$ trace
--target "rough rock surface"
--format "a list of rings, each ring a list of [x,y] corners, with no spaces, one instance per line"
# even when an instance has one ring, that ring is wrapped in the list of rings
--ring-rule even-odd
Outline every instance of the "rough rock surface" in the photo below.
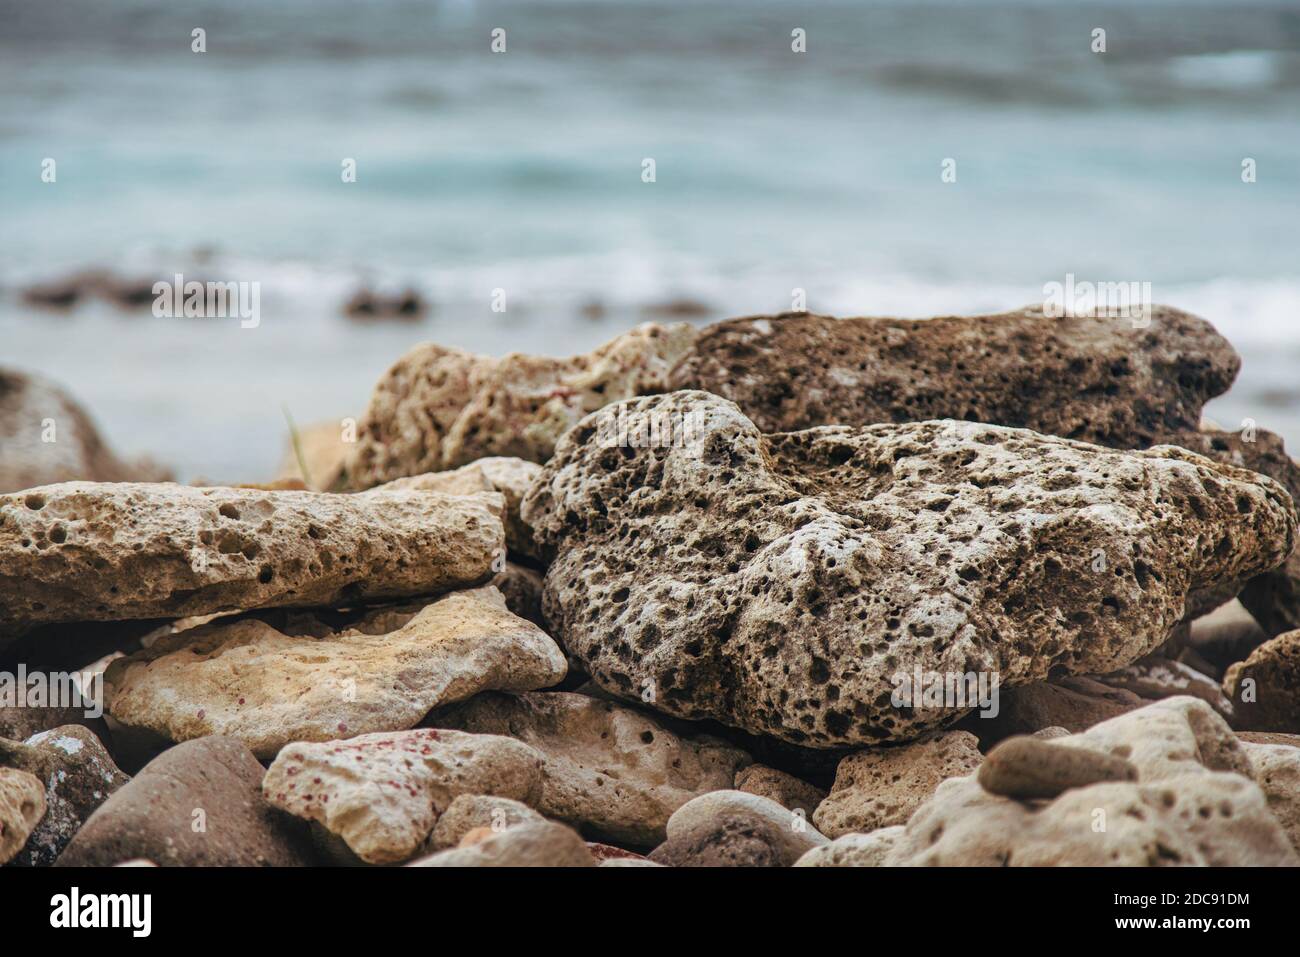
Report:
[[[1192,622],[1184,648],[1205,664],[1207,674],[1221,680],[1226,669],[1234,663],[1245,660],[1253,650],[1268,640],[1268,636],[1239,601],[1235,600]]]
[[[1196,431],[1204,402],[1229,388],[1241,364],[1233,348],[1205,320],[1165,306],[1153,306],[1148,326],[1136,329],[1132,320],[1107,317],[1051,318],[1035,307],[993,316],[951,316],[920,320],[792,314],[731,319],[703,329],[691,351],[672,371],[668,388],[705,390],[734,401],[763,432],[782,432],[833,424],[858,425],[950,418],[1012,426],[1118,448],[1143,448],[1173,430]]]
[[[830,843],[810,850],[797,860],[793,866],[800,867],[874,867],[883,866],[886,857],[905,829],[901,824],[864,833],[849,833],[837,838]]]
[[[510,613],[495,588],[456,591],[424,606],[404,605],[367,611],[359,620],[335,628],[315,616],[299,615],[281,630],[256,617],[209,624],[158,641],[138,654],[115,660],[105,673],[109,713],[119,722],[182,740],[218,734],[240,739],[260,757],[269,758],[291,741],[328,741],[370,732],[413,728],[432,708],[461,701],[485,689],[524,690],[547,687],[564,679],[566,660],[552,639],[534,625]]]
[[[510,738],[427,729],[369,734],[342,741],[291,744],[283,749],[269,768],[261,785],[265,798],[272,806],[319,824],[342,839],[359,859],[372,864],[396,863],[413,857],[428,839],[438,819],[458,795],[477,794],[535,802],[540,793],[542,756],[532,748]]]
[[[1300,629],[1279,635],[1255,649],[1246,660],[1229,667],[1224,680],[1224,692],[1231,700],[1239,716],[1238,727],[1250,730],[1300,734]]]
[[[561,359],[513,354],[497,359],[431,344],[418,345],[401,358],[378,382],[356,442],[346,462],[344,487],[366,488],[397,478],[450,469],[490,456],[512,456],[541,463],[550,457],[555,441],[584,415],[610,402],[663,389],[669,369],[689,347],[696,332],[686,323],[668,326],[646,323],[587,354]]]
[[[38,734],[25,743],[0,740],[0,766],[28,772],[43,783],[45,790],[46,813],[14,860],[18,865],[47,866],[54,862],[67,844],[90,816],[108,797],[129,780],[118,768],[99,740],[91,731],[79,725],[69,725]]]
[[[1257,743],[1243,741],[1242,745],[1249,759],[1255,779],[1265,794],[1270,808],[1290,838],[1293,847],[1300,853],[1300,741],[1289,743]]]
[[[72,482],[0,496],[0,634],[45,622],[191,616],[221,611],[268,607],[333,605],[430,594],[485,583],[503,557],[502,498],[494,492],[459,497],[412,491],[376,491],[357,495],[134,483],[119,484]]]
[[[597,863],[582,838],[571,828],[554,821],[525,823],[483,836],[473,842],[420,859],[408,866],[429,867],[595,867]]]
[[[1234,712],[1232,704],[1223,693],[1219,683],[1185,664],[1156,656],[1149,656],[1139,661],[1106,675],[1095,676],[1095,680],[1111,687],[1127,690],[1146,700],[1152,700],[1181,695],[1191,695],[1203,699],[1231,722]]]
[[[142,858],[163,866],[290,866],[311,864],[310,844],[300,823],[275,811],[261,798],[262,767],[243,744],[230,738],[210,737],[180,744],[157,757],[94,812],[61,855],[56,866],[107,866]]]
[[[1137,768],[1123,757],[1081,747],[1068,747],[1036,736],[1017,736],[1003,741],[991,750],[976,772],[976,779],[988,793],[1024,800],[1055,798],[1069,790],[1107,782],[1137,780]]]
[[[438,850],[456,847],[469,832],[479,828],[487,828],[494,832],[525,823],[546,821],[544,817],[523,802],[499,796],[480,794],[463,794],[454,798],[438,817],[427,843],[429,849]]]
[[[986,719],[977,713],[961,721],[961,727],[976,734],[985,749],[1005,738],[1019,734],[1032,734],[1049,727],[1060,727],[1074,733],[1081,732],[1092,726],[1142,706],[1147,701],[1131,691],[1106,685],[1090,676],[1069,676],[1050,682],[1036,682],[1019,687],[1001,690],[998,715]]]
[[[557,692],[513,695],[483,694],[431,718],[433,724],[483,734],[511,735],[544,753],[544,789],[535,807],[546,816],[570,822],[592,837],[647,847],[662,840],[671,814],[696,795],[731,787],[737,768],[750,761],[744,752],[708,736],[680,737],[640,711],[575,693]]]
[[[703,795],[684,804],[670,817],[667,828],[667,840],[650,854],[651,861],[668,866],[751,866],[788,867],[810,850],[829,843],[799,812],[789,810],[766,798],[734,790],[720,790]]]
[[[1187,595],[1279,565],[1295,544],[1296,516],[1286,491],[1266,478],[1168,446],[1145,452],[1119,452],[1024,431],[950,420],[860,428],[834,427],[764,436],[730,402],[699,392],[679,392],[607,406],[566,435],[523,503],[522,515],[554,557],[546,577],[545,614],[564,646],[604,688],[683,718],[706,718],[813,748],[905,740],[961,717],[961,707],[898,708],[891,700],[900,673],[999,674],[1003,689],[1062,673],[1110,672],[1137,659],[1164,641],[1182,619]],[[596,437],[617,426],[619,418],[683,423],[672,441],[657,447],[607,447]]]
[[[116,457],[101,437],[86,411],[56,385],[40,377],[9,369],[0,370],[0,492],[11,492],[33,487],[77,480],[110,482],[163,481],[170,477],[164,469],[149,461],[127,462]]]
[[[769,799],[788,809],[802,811],[808,819],[826,797],[825,791],[785,772],[765,765],[753,764],[741,769],[735,776],[734,789]]]
[[[542,597],[544,590],[544,582],[541,573],[533,569],[506,561],[504,569],[492,579],[491,585],[500,591],[510,611],[520,617],[537,625],[545,630],[546,624],[542,608]]]
[[[849,755],[840,762],[830,794],[816,809],[812,819],[821,832],[834,839],[851,832],[865,832],[906,823],[914,811],[931,796],[944,779],[973,773],[982,761],[976,736],[964,731],[949,731],[930,736],[900,747],[876,748]]]
[[[107,739],[107,731],[103,718],[86,718],[88,708],[68,707],[17,707],[6,704],[0,692],[0,738],[22,742],[39,733],[66,725],[79,724],[89,728],[103,739]]]
[[[6,863],[20,853],[46,812],[44,787],[39,779],[26,771],[0,767],[0,864]]]
[[[1123,758],[1138,768],[1139,781],[1096,784],[1069,790],[1049,802],[1024,802],[988,794],[972,776],[947,780],[912,817],[885,861],[890,865],[1027,866],[1296,865],[1300,860],[1255,780],[1247,754],[1223,719],[1203,701],[1189,696],[1163,700],[1099,724],[1084,733],[1054,740],[1051,746],[1085,748]]]

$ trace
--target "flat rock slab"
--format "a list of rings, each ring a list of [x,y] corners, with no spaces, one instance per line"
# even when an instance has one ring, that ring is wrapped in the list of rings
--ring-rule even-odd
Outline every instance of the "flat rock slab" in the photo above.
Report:
[[[648,322],[586,354],[561,359],[512,354],[498,359],[427,343],[416,347],[399,359],[377,384],[356,442],[344,466],[343,487],[366,488],[401,477],[451,469],[491,456],[509,456],[542,463],[549,457],[557,439],[583,416],[611,401],[663,390],[669,368],[686,350],[696,333],[685,322],[668,327]]]
[[[342,839],[359,859],[372,864],[396,863],[414,857],[429,838],[440,816],[459,795],[489,795],[535,803],[542,787],[542,754],[512,738],[430,729],[368,734],[344,741],[292,744],[282,750],[267,772],[261,788],[269,803],[295,816],[317,822]]]
[[[118,767],[94,733],[79,725],[68,725],[37,734],[25,743],[0,740],[0,766],[29,772],[44,784],[47,811],[21,851],[13,859],[16,864],[27,866],[47,866],[53,863],[88,818],[118,789],[130,780]]]
[[[423,606],[405,605],[368,611],[359,620],[334,626],[314,615],[295,616],[281,630],[258,618],[219,621],[161,639],[139,653],[113,661],[105,674],[108,711],[117,721],[180,741],[217,734],[240,739],[261,758],[272,758],[284,745],[296,741],[330,741],[370,732],[404,730],[417,724],[431,709],[466,699],[486,689],[529,690],[557,684],[566,675],[566,660],[555,642],[535,625],[512,614],[495,588],[458,591]]]
[[[45,789],[41,781],[34,775],[25,771],[0,766],[0,864],[7,863],[21,852],[46,813]]]
[[[591,836],[619,843],[650,847],[663,839],[668,820],[678,807],[700,794],[731,787],[737,769],[751,760],[744,752],[709,736],[685,737],[674,733],[641,711],[574,693],[555,692],[514,695],[485,694],[431,718],[432,723],[482,734],[510,735],[532,746],[544,755],[542,795],[535,807],[544,815],[570,822]]]
[[[522,514],[554,557],[547,574],[544,611],[562,645],[609,692],[687,719],[711,718],[751,732],[817,748],[906,740],[958,719],[976,703],[955,701],[934,708],[909,691],[911,675],[997,676],[1003,689],[1061,674],[1113,672],[1164,642],[1183,616],[1188,594],[1256,574],[1283,562],[1296,540],[1296,516],[1287,492],[1270,479],[1172,447],[1125,453],[1026,431],[949,420],[858,428],[831,427],[764,436],[731,402],[700,392],[679,392],[610,405],[567,434],[523,503]],[[672,439],[655,446],[610,446],[602,437],[647,420]]]
[[[1300,630],[1294,630],[1267,641],[1254,650],[1245,661],[1232,665],[1225,675],[1223,687],[1239,716],[1238,725],[1242,730],[1300,734]]]
[[[502,497],[495,493],[455,496],[415,491],[379,491],[355,495],[155,484],[71,482],[0,496],[0,636],[42,623],[188,616],[267,607],[334,605],[432,594],[487,582],[503,555]]]
[[[304,824],[273,809],[261,796],[263,768],[243,744],[230,738],[212,737],[180,744],[157,757],[93,813],[60,856],[56,866],[111,866],[140,858],[162,866],[298,866],[312,863]]]

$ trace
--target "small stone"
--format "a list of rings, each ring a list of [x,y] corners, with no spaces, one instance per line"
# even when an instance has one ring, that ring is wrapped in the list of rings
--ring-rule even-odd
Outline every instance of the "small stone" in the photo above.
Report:
[[[15,857],[24,847],[46,812],[45,789],[40,780],[28,772],[0,766],[0,864],[6,863]]]
[[[814,848],[806,853],[795,862],[794,867],[882,867],[887,856],[905,830],[901,824],[875,830],[868,833],[847,833],[835,839],[829,844]]]
[[[705,794],[682,805],[668,821],[667,840],[651,853],[650,860],[667,866],[731,866],[787,867],[812,848],[829,843],[800,813],[788,810],[772,800],[736,790],[722,790]]]
[[[88,818],[115,791],[129,781],[129,777],[121,772],[94,733],[81,725],[68,725],[37,734],[25,743],[0,740],[0,766],[29,772],[44,784],[46,812],[21,851],[13,859],[14,863],[25,866],[46,866],[51,865]]]
[[[1279,635],[1255,649],[1246,660],[1232,665],[1225,674],[1223,690],[1232,701],[1239,716],[1238,726],[1244,730],[1300,733],[1300,629]]]
[[[482,734],[512,735],[545,755],[543,792],[535,808],[546,816],[569,822],[593,837],[640,846],[652,846],[663,839],[668,820],[675,810],[699,794],[732,786],[737,768],[750,761],[746,753],[712,737],[681,737],[638,710],[574,693],[549,692],[517,695],[484,694],[431,718],[434,724]]]
[[[937,734],[903,746],[875,748],[849,755],[839,763],[831,793],[816,809],[812,819],[821,832],[833,839],[852,832],[866,832],[906,823],[914,811],[932,795],[945,778],[970,774],[978,768],[982,759],[975,736],[965,731],[952,731]]]
[[[787,773],[764,765],[754,764],[741,769],[736,775],[734,785],[735,790],[757,795],[774,801],[787,809],[801,811],[809,818],[826,796],[825,791]]]
[[[594,867],[596,861],[577,832],[564,825],[549,821],[525,823],[494,833],[469,845],[443,851],[413,862],[407,866],[424,867]]]
[[[1004,740],[990,751],[977,773],[977,780],[988,792],[1020,800],[1055,798],[1066,791],[1099,783],[1137,780],[1137,770],[1130,762],[1115,756],[1078,747],[1069,747],[1031,736],[1020,736]]]
[[[421,850],[442,813],[461,794],[491,795],[535,803],[541,787],[541,754],[511,738],[426,729],[399,732],[368,734],[341,741],[291,744],[281,751],[263,779],[262,792],[272,806],[319,824],[340,837],[358,858],[373,865],[406,861]]]
[[[209,737],[176,745],[152,761],[94,812],[64,850],[55,866],[110,866],[141,857],[162,866],[298,866],[312,863],[309,838],[300,823],[275,811],[261,796],[263,769],[244,744],[229,738]]]
[[[428,847],[435,851],[457,846],[465,835],[476,829],[487,828],[493,832],[525,823],[546,821],[544,817],[522,802],[495,795],[475,794],[462,794],[454,798],[438,817],[428,840]],[[456,734],[456,732],[441,732],[445,734]]]
[[[354,495],[227,488],[198,488],[169,484],[68,482],[0,496],[0,635],[45,622],[175,617],[268,607],[328,606],[433,594],[486,582],[503,555],[502,498],[497,492],[458,497],[418,491],[377,491]]]
[[[1243,742],[1242,746],[1250,762],[1254,777],[1267,798],[1269,807],[1289,837],[1293,846],[1300,852],[1300,740],[1289,744]]]
[[[181,740],[219,734],[243,740],[259,757],[270,758],[292,741],[330,741],[370,732],[403,730],[415,726],[431,709],[465,699],[485,689],[525,690],[557,684],[567,672],[564,658],[556,643],[536,626],[510,613],[495,588],[458,591],[421,607],[405,605],[366,611],[359,620],[336,628],[314,616],[297,616],[282,631],[255,617],[214,623],[159,640],[140,653],[114,661],[105,674],[109,713],[118,721]]]

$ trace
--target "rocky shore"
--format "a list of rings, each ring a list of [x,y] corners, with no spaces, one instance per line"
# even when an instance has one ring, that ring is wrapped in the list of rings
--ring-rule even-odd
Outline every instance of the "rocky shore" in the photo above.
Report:
[[[262,485],[193,487],[171,483],[155,464],[120,461],[68,393],[23,371],[0,371],[0,862],[10,866],[719,866],[1300,865],[1300,468],[1277,437],[1252,426],[1227,432],[1202,419],[1203,404],[1230,388],[1241,362],[1207,320],[1159,306],[1144,324],[1106,316],[1050,318],[1039,310],[917,321],[796,314],[638,327],[584,356],[490,358],[426,343],[409,351],[381,379],[355,430],[327,425],[299,437],[283,475]]]

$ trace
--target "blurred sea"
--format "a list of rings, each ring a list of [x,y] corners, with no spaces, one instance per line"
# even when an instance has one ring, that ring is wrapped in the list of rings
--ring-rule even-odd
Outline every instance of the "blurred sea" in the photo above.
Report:
[[[0,1],[0,363],[49,375],[87,405],[116,450],[151,454],[186,478],[267,479],[284,448],[284,404],[299,424],[362,412],[375,379],[411,344],[428,339],[485,352],[585,350],[678,300],[700,304],[703,320],[790,308],[792,288],[805,288],[812,311],[913,316],[999,311],[1042,299],[1045,282],[1151,281],[1153,297],[1211,319],[1246,361],[1236,388],[1207,411],[1229,429],[1248,417],[1300,444],[1300,5],[1289,3],[896,2],[637,0],[163,2],[159,0]],[[22,304],[20,288],[89,267],[124,275],[260,282],[262,324],[159,318],[94,302],[62,315]],[[340,305],[360,285],[419,288],[434,306],[421,322],[361,325],[342,317]],[[506,29],[507,53],[488,51],[492,28]],[[207,30],[207,54],[190,52],[193,28]],[[791,53],[793,28],[807,30],[808,53]],[[357,160],[358,182],[341,183],[342,159]],[[40,182],[43,158],[57,160],[57,183]],[[943,159],[957,160],[957,183],[940,182]],[[1107,53],[1089,51],[1095,27],[1106,29]],[[1257,161],[1258,182],[1241,182],[1244,157]],[[506,290],[507,312],[491,311],[493,289]],[[640,180],[645,157],[656,160],[656,183]]]

